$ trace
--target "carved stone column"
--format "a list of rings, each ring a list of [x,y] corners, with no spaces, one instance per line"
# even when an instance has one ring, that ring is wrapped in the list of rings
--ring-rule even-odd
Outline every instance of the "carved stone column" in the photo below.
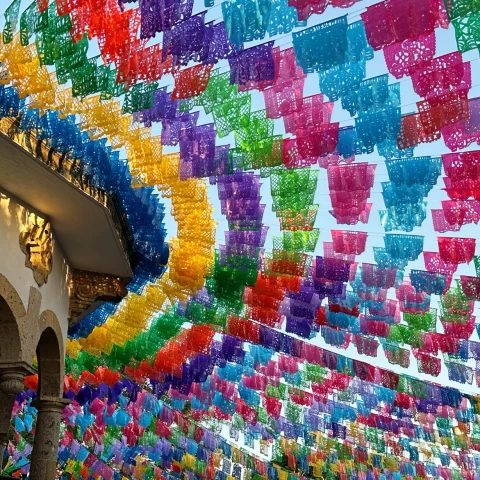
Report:
[[[34,445],[31,457],[30,475],[29,480],[55,480],[58,454],[60,424],[62,411],[69,402],[67,399],[53,398],[42,398],[37,400],[32,404],[38,409],[38,414],[35,432]]]
[[[0,471],[3,466],[3,457],[4,451],[8,444],[8,436],[12,411],[16,395],[22,391],[24,387],[24,380],[26,375],[34,374],[33,368],[26,363],[16,363],[0,364],[0,452],[1,456],[0,461]]]

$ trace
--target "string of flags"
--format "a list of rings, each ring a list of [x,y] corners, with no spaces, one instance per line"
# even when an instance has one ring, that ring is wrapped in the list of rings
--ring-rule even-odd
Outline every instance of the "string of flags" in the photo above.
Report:
[[[64,394],[72,403],[63,411],[58,463],[62,479],[145,479],[286,480],[315,478],[377,480],[431,478],[476,480],[480,474],[480,361],[479,324],[474,309],[480,298],[480,257],[476,255],[476,237],[463,233],[480,223],[480,103],[471,90],[475,88],[474,69],[464,53],[478,49],[480,5],[470,0],[386,0],[364,6],[357,0],[223,0],[220,5],[207,0],[198,13],[192,0],[36,0],[27,7],[15,0],[6,9],[0,52],[0,130],[19,142],[28,137],[75,164],[68,178],[115,195],[132,233],[132,248],[138,260],[127,298],[118,305],[104,304],[69,331]],[[5,472],[19,478],[28,472],[37,412],[33,405],[39,376],[31,376],[16,400]],[[438,55],[436,37],[441,29],[453,29],[456,42],[446,54]],[[164,197],[169,199],[178,230],[176,237],[166,242]],[[224,244],[216,242],[216,219],[209,199],[214,195],[226,228]],[[374,214],[383,229],[382,246],[369,244]],[[438,155],[422,155],[414,150],[437,140],[442,145]],[[337,226],[320,242],[323,211]],[[416,95],[412,111],[404,113],[406,84]],[[318,185],[326,179],[327,204],[318,204]],[[380,75],[366,76],[380,57],[386,67]],[[279,235],[269,235],[269,212],[278,220]],[[442,190],[441,208],[430,208],[433,191]],[[381,183],[373,154],[387,171]],[[209,10],[218,6],[218,19],[207,21]],[[91,41],[98,45],[99,56],[89,56]],[[381,192],[376,198],[371,189],[380,182]],[[436,234],[425,234],[429,220]],[[312,79],[316,93],[306,92]],[[347,120],[336,121],[338,109]]]

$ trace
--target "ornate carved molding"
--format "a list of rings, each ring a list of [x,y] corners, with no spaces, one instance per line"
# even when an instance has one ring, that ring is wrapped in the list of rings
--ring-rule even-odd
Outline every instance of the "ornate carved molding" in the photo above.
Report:
[[[34,278],[39,287],[48,282],[48,277],[52,270],[53,262],[53,241],[50,223],[34,214],[31,214],[28,219],[28,223],[25,229],[20,233],[19,240],[20,248],[26,257],[25,266],[32,269]]]
[[[9,137],[14,142],[68,181],[108,209],[115,226],[125,252],[130,259],[131,264],[134,262],[133,246],[133,239],[126,216],[122,211],[116,198],[109,193],[96,186],[91,176],[87,174],[78,159],[67,159],[65,155],[55,151],[48,143],[45,139],[41,140],[37,139],[35,133],[31,131],[24,131],[20,129],[21,116],[17,117],[6,117],[0,120],[0,131]]]
[[[97,273],[72,269],[70,276],[70,286],[69,322],[70,328],[84,317],[87,310],[96,302],[102,302],[107,301],[117,303],[121,301],[127,294],[126,286],[130,278],[112,276],[107,274]]]
[[[0,391],[6,395],[11,396],[15,396],[24,389],[24,380],[26,375],[32,375],[36,372],[31,366],[24,362],[19,362],[17,363],[0,363]]]

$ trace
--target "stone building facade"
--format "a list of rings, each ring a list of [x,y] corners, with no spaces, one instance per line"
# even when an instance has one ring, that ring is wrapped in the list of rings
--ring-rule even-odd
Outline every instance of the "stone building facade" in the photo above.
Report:
[[[119,302],[127,293],[126,286],[133,274],[129,243],[131,236],[125,223],[121,221],[113,199],[105,192],[70,177],[63,163],[52,152],[45,158],[34,154],[42,148],[26,148],[24,136],[7,136],[0,132],[0,446],[2,453],[8,442],[12,410],[15,398],[23,389],[26,376],[38,374],[38,388],[35,403],[38,412],[29,478],[33,480],[55,480],[56,473],[61,414],[68,402],[63,395],[65,367],[65,352],[68,329],[105,301]]]
[[[23,388],[24,376],[36,373],[34,362],[35,357],[39,373],[39,388],[37,406],[39,414],[36,428],[35,447],[32,457],[30,478],[46,479],[55,478],[60,416],[66,402],[63,398],[64,355],[68,325],[69,291],[68,283],[69,267],[60,244],[56,239],[47,219],[6,192],[0,192],[0,440],[5,447],[8,440],[11,413],[15,397]]]

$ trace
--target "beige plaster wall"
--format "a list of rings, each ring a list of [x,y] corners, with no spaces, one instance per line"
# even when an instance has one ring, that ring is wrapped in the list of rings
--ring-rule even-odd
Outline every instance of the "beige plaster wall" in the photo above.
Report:
[[[41,212],[37,212],[20,203],[6,192],[0,190],[0,274],[6,278],[17,292],[26,310],[28,309],[29,300],[31,296],[31,286],[40,292],[41,300],[39,314],[47,310],[53,312],[57,318],[62,332],[63,342],[65,348],[68,326],[68,309],[69,301],[67,281],[68,266],[60,245],[54,238],[53,253],[53,269],[48,278],[47,283],[39,287],[34,279],[32,269],[25,267],[25,256],[19,245],[19,234],[24,229],[29,213],[35,213],[42,217]]]

